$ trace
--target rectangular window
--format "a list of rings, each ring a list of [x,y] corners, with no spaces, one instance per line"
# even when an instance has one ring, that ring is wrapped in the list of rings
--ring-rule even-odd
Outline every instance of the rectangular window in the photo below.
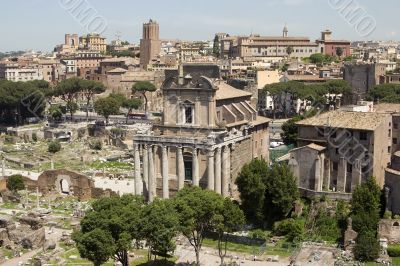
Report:
[[[397,144],[397,138],[393,138],[393,142],[392,140],[393,144]]]
[[[391,146],[388,146],[388,153],[391,153]]]
[[[188,124],[192,124],[193,122],[193,118],[192,114],[193,108],[190,106],[186,106],[185,109],[185,123]]]

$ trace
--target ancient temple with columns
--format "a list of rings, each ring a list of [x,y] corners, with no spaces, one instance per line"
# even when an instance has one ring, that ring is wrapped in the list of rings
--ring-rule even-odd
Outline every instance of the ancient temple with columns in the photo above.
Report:
[[[233,88],[221,80],[184,72],[182,68],[178,75],[168,77],[162,85],[163,101],[163,115],[161,123],[154,126],[151,133],[134,135],[135,179],[135,194],[144,194],[151,202],[155,197],[168,198],[175,194],[187,184],[198,186],[212,190],[227,197],[237,197],[237,189],[234,182],[242,166],[255,158],[269,159],[268,154],[269,141],[268,128],[269,119],[258,116],[256,110],[251,104],[251,93]]]

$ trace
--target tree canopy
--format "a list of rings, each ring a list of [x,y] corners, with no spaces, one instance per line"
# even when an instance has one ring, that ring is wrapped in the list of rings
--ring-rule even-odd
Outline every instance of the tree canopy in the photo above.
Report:
[[[264,160],[256,159],[249,163],[242,168],[236,181],[240,193],[240,197],[242,204],[242,208],[248,220],[258,226],[266,226],[271,227],[275,221],[283,219],[287,217],[292,209],[295,201],[299,198],[296,179],[293,175],[288,166],[284,165],[276,164],[271,167]]]
[[[51,94],[51,90],[49,83],[45,81],[41,81],[37,80],[25,82],[17,82],[2,80],[0,83],[0,121],[6,124],[15,124],[20,125],[25,123],[27,118],[34,117],[42,117],[46,104],[46,98]]]
[[[16,191],[25,189],[25,186],[23,181],[23,177],[20,175],[12,175],[7,178],[6,187],[11,191],[16,192]]]
[[[381,84],[372,88],[369,92],[369,99],[370,99],[376,102],[399,103],[400,103],[400,84]]]
[[[219,36],[217,35],[215,35],[213,43],[213,52],[214,56],[219,57],[220,55],[220,43]]]
[[[81,92],[86,99],[86,118],[88,119],[89,106],[90,102],[96,94],[100,94],[106,91],[106,89],[104,85],[102,83],[90,80],[81,80]]]
[[[90,260],[97,265],[106,262],[108,259],[116,257],[123,266],[128,266],[128,251],[131,246],[132,240],[140,238],[139,230],[140,218],[140,212],[144,203],[142,198],[129,195],[125,195],[121,197],[103,198],[93,203],[92,210],[87,213],[81,222],[81,229],[73,234],[73,238],[76,243],[81,256]]]
[[[312,107],[316,107],[320,109],[329,109],[330,105],[336,106],[338,97],[345,97],[351,93],[351,87],[345,80],[331,80],[323,83],[313,84],[306,84],[297,81],[281,82],[266,85],[263,90],[263,94],[268,94],[272,99],[274,107],[273,111],[275,116],[277,114],[283,114],[285,117],[296,114],[297,110],[294,110],[295,102],[297,99],[310,101]],[[291,104],[287,106],[286,100],[290,98]],[[300,110],[301,112],[305,112],[307,110]]]
[[[155,201],[144,207],[141,213],[140,230],[141,238],[145,240],[149,248],[151,254],[159,255],[165,258],[172,252],[175,250],[175,244],[172,239],[178,234],[179,224],[178,215],[176,212],[172,201],[155,199]]]
[[[351,215],[353,222],[353,227],[356,232],[358,232],[358,236],[356,240],[356,244],[354,251],[355,259],[363,261],[372,261],[379,257],[379,244],[377,238],[377,230],[380,217],[380,210],[381,190],[373,177],[369,177],[363,184],[357,186],[352,195],[351,206]]]
[[[105,98],[100,98],[95,102],[94,107],[97,114],[102,115],[106,119],[106,123],[108,124],[110,115],[115,115],[119,114],[119,110],[121,106],[120,102],[116,99],[112,97],[107,97]]]
[[[148,103],[148,99],[146,93],[147,92],[153,92],[157,90],[156,86],[152,83],[148,81],[138,81],[140,82],[136,82],[132,87],[132,91],[133,93],[138,92],[140,92],[143,96],[145,100],[145,111],[147,114]]]
[[[199,255],[203,242],[206,231],[213,231],[216,227],[218,219],[224,204],[222,196],[210,190],[203,190],[199,187],[194,186],[192,187],[186,187],[179,191],[175,199],[175,206],[176,210],[179,215],[179,226],[182,233],[188,240],[195,250],[197,265],[200,265],[200,260]]]

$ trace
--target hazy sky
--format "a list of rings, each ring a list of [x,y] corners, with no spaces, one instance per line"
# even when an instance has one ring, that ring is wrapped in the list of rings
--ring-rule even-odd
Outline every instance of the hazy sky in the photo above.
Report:
[[[334,31],[334,39],[367,40],[365,39],[400,40],[400,31],[398,27],[398,19],[400,7],[399,0],[272,0],[204,0],[200,1],[186,0],[27,0],[0,0],[0,51],[21,50],[31,49],[46,51],[51,51],[56,44],[63,43],[65,33],[77,33],[81,35],[98,25],[101,29],[105,28],[104,35],[110,40],[114,38],[119,31],[122,39],[137,43],[141,36],[141,24],[151,18],[157,20],[160,24],[160,32],[161,38],[170,38],[188,40],[201,40],[212,39],[215,32],[225,32],[231,35],[257,33],[264,35],[281,35],[284,24],[287,23],[290,36],[307,36],[314,40],[319,37],[321,30],[328,28]],[[376,22],[376,28],[366,37],[361,36],[357,27],[363,27],[357,24],[350,25],[340,12],[332,7],[339,7],[351,3],[351,8],[358,4],[364,9],[363,17],[368,18],[363,22],[368,23],[373,18]],[[71,10],[74,4],[83,7],[92,7],[94,11],[88,12],[99,17],[95,20],[88,19],[81,24]],[[101,23],[107,22],[107,27],[102,27]]]

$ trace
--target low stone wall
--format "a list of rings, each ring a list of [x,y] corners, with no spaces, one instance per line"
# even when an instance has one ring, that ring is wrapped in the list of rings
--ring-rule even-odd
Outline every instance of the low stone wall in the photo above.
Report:
[[[352,196],[352,194],[350,193],[332,192],[328,191],[315,191],[303,188],[299,188],[300,194],[303,197],[309,197],[307,198],[316,197],[320,197],[325,196],[330,199],[335,200],[341,200],[350,201]]]
[[[262,246],[266,241],[265,239],[257,238],[252,238],[248,236],[242,236],[238,235],[228,234],[228,241],[233,243],[251,245],[258,246]],[[207,232],[206,235],[206,237],[216,240],[218,239],[218,234],[214,232]]]

